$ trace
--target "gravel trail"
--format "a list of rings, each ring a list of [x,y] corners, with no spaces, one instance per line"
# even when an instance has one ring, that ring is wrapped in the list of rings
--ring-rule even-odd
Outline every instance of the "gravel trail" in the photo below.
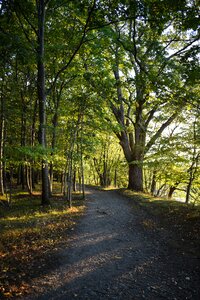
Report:
[[[62,250],[59,258],[60,262],[59,266],[47,274],[33,280],[33,293],[22,299],[29,300],[65,300],[84,299],[92,300],[109,299],[126,300],[130,299],[137,300],[143,299],[154,300],[160,299],[181,300],[189,299],[196,300],[200,300],[200,292],[199,259],[195,255],[183,253],[180,248],[176,248],[176,242],[168,231],[162,228],[157,228],[150,223],[148,225],[148,213],[138,207],[132,208],[130,204],[130,200],[118,194],[118,191],[99,191],[94,189],[90,189],[86,200],[87,207],[86,214],[80,221],[76,227],[70,238],[69,243],[66,248]]]

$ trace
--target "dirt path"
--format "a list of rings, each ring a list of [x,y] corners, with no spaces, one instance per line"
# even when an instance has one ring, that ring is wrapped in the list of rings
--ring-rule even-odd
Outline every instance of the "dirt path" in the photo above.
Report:
[[[60,255],[61,266],[55,269],[51,272],[40,278],[36,278],[33,283],[34,293],[25,299],[32,300],[46,300],[61,299],[65,300],[82,299],[94,300],[103,299],[117,299],[124,300],[131,299],[135,300],[144,299],[152,300],[161,299],[181,299],[179,300],[190,299],[195,300],[200,299],[200,288],[198,287],[200,283],[198,258],[191,254],[189,255],[176,248],[173,243],[173,239],[166,230],[151,228],[151,226],[142,226],[145,222],[147,213],[139,208],[132,209],[128,199],[122,197],[115,191],[104,191],[90,190],[87,203],[88,207],[86,214],[79,223],[75,231],[70,238],[69,245]],[[171,241],[169,246],[168,240]]]

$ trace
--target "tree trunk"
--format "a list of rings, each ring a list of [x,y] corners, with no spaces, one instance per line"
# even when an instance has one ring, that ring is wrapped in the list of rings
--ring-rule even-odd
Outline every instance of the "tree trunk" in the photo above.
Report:
[[[37,61],[38,73],[37,84],[39,104],[39,142],[43,149],[47,148],[46,147],[46,106],[45,83],[45,77],[44,54],[44,35],[45,13],[45,1],[43,0],[39,0],[38,3],[38,54]],[[44,158],[42,161],[42,200],[41,204],[43,205],[47,205],[50,203],[49,198],[49,191],[48,164],[47,162]]]
[[[72,171],[73,173],[72,166],[72,153],[71,153],[69,161],[68,176],[67,180],[68,184],[67,189],[67,200],[69,204],[69,208],[73,207],[72,206],[72,190],[73,182],[72,184],[73,178],[73,176]]]
[[[197,124],[197,120],[195,120],[193,124],[193,153],[191,165],[189,169],[188,170],[189,175],[189,179],[186,191],[186,196],[185,203],[189,203],[190,197],[190,193],[194,179],[195,179],[195,175],[197,171],[198,167],[199,160],[200,154],[200,152],[197,152],[197,147],[196,149],[197,144],[196,144],[198,139],[197,136],[197,127],[196,129]]]
[[[53,189],[53,162],[50,162],[49,173],[49,189],[50,195],[52,195]]]
[[[192,180],[191,177],[187,186],[186,195],[185,203],[187,203],[188,205],[190,198],[190,193],[192,184]]]
[[[81,169],[81,178],[82,192],[83,198],[85,201],[85,185],[84,170],[83,155],[83,142],[82,138],[83,130],[83,123],[82,121],[81,128],[81,139],[80,154],[80,161],[81,167],[80,165]]]
[[[154,169],[153,174],[151,185],[151,195],[155,195],[156,187],[156,169],[155,171]]]
[[[4,123],[5,125],[4,121],[3,106],[3,99],[1,99],[1,112],[0,129],[0,195],[4,195],[4,191],[3,174],[3,156],[4,140]]]
[[[114,186],[117,187],[117,168],[115,168],[114,175]]]
[[[171,185],[169,191],[168,195],[168,199],[172,199],[172,196],[174,192],[177,188],[180,182],[176,182],[172,187]]]
[[[129,164],[129,178],[128,189],[129,189],[137,191],[143,191],[143,174],[142,165],[133,164]]]
[[[32,195],[33,189],[32,191],[33,186],[32,181],[32,167],[30,166],[26,166],[26,177],[27,187],[30,195]]]
[[[21,90],[21,104],[22,102],[21,111],[21,146],[24,147],[26,146],[26,131],[27,133],[26,122],[27,118],[26,117],[26,110],[27,110],[23,93]],[[21,165],[21,170],[20,168],[21,176],[21,180],[22,190],[25,190],[25,186],[27,185],[26,176],[26,168],[24,162]],[[23,160],[26,161],[26,157],[24,155]]]
[[[52,122],[53,127],[52,142],[51,141],[52,147],[52,151],[51,155],[53,159],[53,157],[56,144],[56,132],[58,124],[58,112],[57,112],[59,100],[57,100],[57,105],[56,110],[53,117]],[[54,177],[53,170],[53,161],[51,161],[50,166],[49,172],[50,182],[50,194],[52,194],[53,188],[53,175]],[[55,103],[55,100],[54,101]]]
[[[22,190],[25,190],[25,186],[26,182],[25,177],[25,166],[22,164],[21,163],[20,170],[20,183],[22,187]]]
[[[35,145],[36,133],[36,123],[37,119],[38,105],[38,100],[36,97],[34,104],[33,114],[32,116],[31,133],[31,146],[33,147]],[[37,172],[34,168],[34,160],[31,160],[31,178],[31,183],[32,185],[31,190],[35,189],[35,184],[37,184],[37,176],[38,170]]]
[[[174,186],[170,186],[168,195],[168,199],[172,199],[172,196],[174,192],[176,189],[176,187]]]
[[[77,174],[76,169],[74,166],[73,179],[73,192],[76,192],[77,188],[76,187],[76,172]]]
[[[157,191],[156,196],[158,196],[156,197],[161,196],[162,192],[162,190],[166,187],[166,183],[165,183],[161,185]]]

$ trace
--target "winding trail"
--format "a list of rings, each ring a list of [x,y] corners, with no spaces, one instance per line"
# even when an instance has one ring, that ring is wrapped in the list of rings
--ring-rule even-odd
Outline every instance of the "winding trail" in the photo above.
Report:
[[[127,300],[130,299],[137,300],[144,299],[153,300],[162,299],[179,300],[190,299],[195,300],[200,299],[199,288],[199,262],[197,257],[190,255],[188,256],[175,247],[172,242],[168,243],[171,238],[170,234],[162,228],[146,227],[141,224],[146,221],[147,213],[138,207],[132,208],[130,204],[130,200],[120,195],[115,191],[101,191],[90,189],[87,198],[87,210],[85,215],[78,224],[74,232],[71,236],[67,248],[60,253],[60,260],[62,264],[43,277],[34,279],[33,285],[35,289],[34,293],[23,299],[30,300],[63,300],[86,299],[90,300],[107,299]]]

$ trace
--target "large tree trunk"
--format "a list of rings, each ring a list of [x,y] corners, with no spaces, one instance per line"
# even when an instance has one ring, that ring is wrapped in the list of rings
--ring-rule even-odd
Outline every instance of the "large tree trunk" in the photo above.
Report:
[[[43,0],[39,0],[38,3],[38,59],[37,63],[38,69],[37,88],[38,88],[39,110],[39,142],[41,146],[45,149],[46,147],[46,106],[45,83],[45,77],[44,54],[44,34],[45,12],[45,1]],[[42,205],[47,205],[50,203],[49,198],[49,192],[48,165],[47,161],[43,158],[42,163]]]
[[[116,86],[118,102],[120,105],[115,106],[112,102],[111,104],[111,108],[115,116],[118,123],[122,128],[121,132],[116,134],[120,141],[120,145],[122,146],[125,157],[129,165],[129,179],[128,188],[137,191],[143,191],[143,163],[145,147],[146,131],[145,133],[143,118],[143,104],[144,88],[141,82],[138,87],[136,85],[137,99],[137,104],[135,113],[134,132],[129,130],[130,122],[130,105],[126,115],[125,112],[123,92],[122,91],[120,77],[119,66],[118,45],[115,52],[116,64],[114,70],[114,74],[116,81]]]
[[[121,50],[118,43],[112,48],[114,53],[115,59],[113,66],[113,71],[115,78],[116,94],[110,101],[111,109],[120,127],[120,131],[115,132],[120,141],[120,145],[122,146],[126,160],[129,166],[129,181],[128,188],[138,191],[143,191],[143,164],[144,158],[147,153],[161,135],[165,128],[171,124],[178,114],[176,111],[165,121],[151,137],[147,144],[146,141],[146,135],[148,127],[154,116],[158,108],[157,104],[149,107],[147,100],[149,99],[149,83],[150,77],[148,71],[148,62],[144,60],[143,57],[137,47],[138,38],[138,34],[136,30],[136,19],[131,19],[128,27],[130,40],[132,47],[129,48],[128,44],[122,42],[121,37],[121,30],[116,24],[115,28],[119,38],[125,51],[128,51],[131,63],[135,74],[134,83],[135,92],[131,92],[131,88],[129,91],[129,98],[124,92],[125,87],[124,82],[120,77]]]
[[[143,191],[143,172],[142,165],[133,164],[129,164],[129,178],[128,189],[134,190],[137,191]]]
[[[130,141],[128,138],[127,134],[125,132],[121,135],[120,140],[121,138],[120,143],[123,149],[124,154],[129,166],[128,181],[128,189],[131,189],[137,191],[143,191],[143,155],[145,139],[145,136],[141,134],[137,139],[137,145],[135,142],[135,145],[130,145]]]

